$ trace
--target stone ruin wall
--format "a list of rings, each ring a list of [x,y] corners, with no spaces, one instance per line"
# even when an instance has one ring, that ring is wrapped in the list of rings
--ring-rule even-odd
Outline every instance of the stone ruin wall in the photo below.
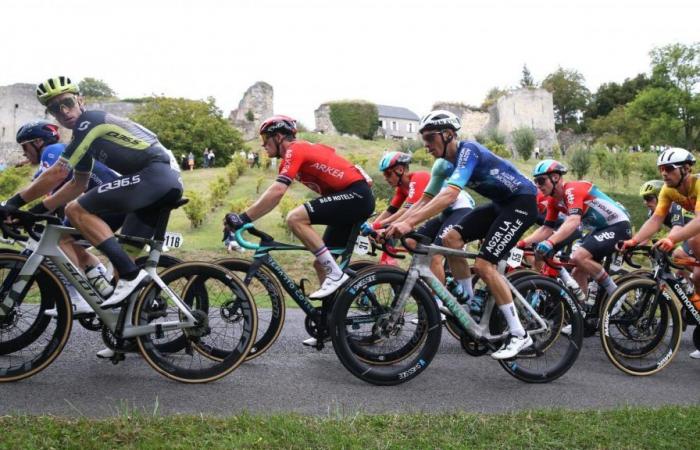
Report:
[[[480,134],[484,132],[489,121],[490,117],[489,113],[474,107],[460,103],[438,102],[433,105],[433,109],[441,109],[449,111],[460,117],[462,124],[462,128],[459,135],[468,139],[474,139],[476,135]]]
[[[551,154],[552,148],[557,142],[557,137],[555,129],[553,99],[551,93],[543,89],[529,89],[525,88],[512,91],[501,97],[490,109],[491,116],[490,127],[495,127],[498,131],[506,136],[506,144],[513,149],[512,133],[519,128],[524,127],[531,128],[534,132],[537,139],[536,145],[547,155]]]
[[[339,134],[337,130],[333,124],[330,117],[330,108],[329,104],[322,104],[314,111],[315,121],[315,127],[314,131],[330,135],[337,135]]]
[[[229,116],[229,120],[232,125],[240,130],[245,140],[250,140],[256,138],[258,134],[259,127],[262,121],[273,115],[273,101],[274,93],[273,88],[270,84],[261,81],[257,82],[247,89],[239,103],[238,108],[232,111]]]

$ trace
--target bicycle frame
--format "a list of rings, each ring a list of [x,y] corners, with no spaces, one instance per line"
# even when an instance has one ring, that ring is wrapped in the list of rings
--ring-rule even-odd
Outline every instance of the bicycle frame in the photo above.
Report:
[[[495,303],[491,294],[484,306],[484,312],[479,323],[457,302],[456,298],[452,295],[432,272],[430,268],[430,261],[434,255],[457,256],[467,258],[474,258],[475,254],[459,250],[439,246],[432,244],[428,245],[417,243],[404,285],[399,295],[398,300],[389,317],[389,325],[391,326],[399,320],[415,283],[420,279],[427,284],[447,307],[463,330],[476,340],[485,340],[489,342],[500,342],[509,333],[505,332],[497,335],[490,334],[488,326]],[[542,318],[514,287],[507,278],[503,277],[513,295],[513,300],[519,302],[535,319],[540,327],[534,330],[528,331],[532,336],[547,331],[548,326]],[[499,267],[499,272],[503,273],[504,267]]]
[[[32,251],[19,273],[18,280],[14,282],[9,293],[0,304],[0,318],[4,317],[20,298],[25,288],[44,260],[48,259],[55,267],[75,288],[92,308],[105,326],[109,328],[113,333],[117,332],[120,314],[120,310],[104,310],[99,306],[104,300],[61,249],[58,244],[63,235],[80,235],[76,229],[52,224],[47,224],[39,241],[29,241],[27,248]],[[170,298],[185,317],[185,321],[171,321],[150,325],[133,325],[130,320],[125,325],[119,337],[129,338],[152,333],[158,330],[168,331],[192,327],[196,324],[196,320],[191,313],[190,309],[159,277],[156,270],[156,265],[162,249],[162,242],[137,238],[127,237],[133,241],[147,242],[152,246],[145,269],[152,279]],[[134,302],[129,302],[129,307],[126,313],[130,319],[133,315]]]

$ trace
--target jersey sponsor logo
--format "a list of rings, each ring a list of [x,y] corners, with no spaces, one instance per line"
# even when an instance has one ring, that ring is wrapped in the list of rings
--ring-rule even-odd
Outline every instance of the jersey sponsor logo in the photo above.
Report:
[[[115,180],[109,183],[103,184],[99,186],[97,192],[102,193],[116,189],[126,187],[140,183],[141,179],[139,174],[128,177]]]
[[[140,140],[133,137],[122,134],[115,131],[110,131],[106,133],[106,135],[133,145],[140,145],[144,142]]]
[[[89,121],[84,121],[80,123],[77,129],[80,131],[84,131],[85,130],[90,126],[91,122]]]
[[[460,153],[457,162],[456,167],[465,167],[468,160],[471,154],[472,149],[468,147],[464,147]]]
[[[574,192],[574,188],[569,188],[565,190],[565,194],[566,200],[567,205],[571,205],[574,203],[575,197]]]
[[[327,165],[316,162],[311,165],[311,168],[339,179],[342,179],[344,175],[344,171]]]
[[[593,238],[598,242],[603,242],[607,240],[612,239],[615,237],[615,233],[611,232],[602,232],[604,233],[600,233],[593,235]]]
[[[515,234],[523,225],[523,221],[519,219],[513,221],[505,221],[493,235],[487,244],[486,249],[487,251],[496,257],[500,257],[500,256],[507,245],[512,241]]]
[[[527,216],[528,214],[528,213],[524,211],[519,209],[515,209],[514,211],[519,214]]]
[[[490,170],[489,174],[493,176],[497,175],[499,173],[499,169],[497,168],[495,168]]]
[[[416,183],[415,181],[411,181],[409,184],[409,187],[408,198],[413,198],[415,194]]]

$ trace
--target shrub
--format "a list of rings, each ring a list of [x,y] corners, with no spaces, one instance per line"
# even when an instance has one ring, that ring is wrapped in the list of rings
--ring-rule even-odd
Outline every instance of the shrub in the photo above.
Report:
[[[657,168],[656,163],[657,156],[652,153],[642,153],[635,155],[636,165],[635,169],[640,175],[643,181],[646,181],[661,178]]]
[[[235,163],[233,162],[226,166],[225,173],[228,181],[231,186],[235,184],[239,176],[238,169]]]
[[[401,152],[408,153],[413,153],[418,150],[426,147],[420,140],[412,139],[406,139],[400,141],[396,150]]]
[[[287,194],[281,200],[278,205],[278,209],[280,213],[281,219],[282,219],[278,225],[284,230],[289,237],[291,234],[291,230],[288,228],[286,219],[289,212],[297,206],[297,199],[293,195]]]
[[[418,164],[424,166],[430,167],[433,165],[434,159],[428,152],[426,148],[424,147],[418,149],[413,152],[412,157],[412,164]]]
[[[303,131],[299,131],[296,138],[307,141],[311,143],[317,143],[321,141],[320,134],[306,131],[302,132]]]
[[[569,164],[571,172],[576,175],[577,179],[583,179],[590,169],[592,161],[589,149],[581,145],[571,146],[569,150]]]
[[[561,149],[558,143],[554,143],[552,147],[552,158],[556,160],[560,160],[562,156]]]
[[[190,222],[192,228],[198,228],[202,224],[207,212],[207,205],[205,200],[201,194],[196,191],[186,191],[184,196],[190,200],[183,208],[186,216]]]
[[[368,161],[368,157],[363,155],[352,153],[350,153],[347,157],[349,161],[364,168],[366,165]]]
[[[610,165],[609,158],[610,152],[603,144],[597,144],[593,146],[592,152],[594,161],[597,171],[600,176],[605,177],[606,175],[606,168],[609,163]]]
[[[506,136],[495,128],[491,128],[487,133],[486,137],[486,141],[492,141],[498,144],[504,145],[506,142]]]
[[[255,119],[254,114],[252,110],[248,110],[245,115],[246,120],[250,122],[253,122]]]
[[[266,177],[264,176],[260,176],[256,178],[256,194],[260,194],[260,191],[265,181]]]
[[[253,202],[253,200],[249,198],[241,198],[243,197],[232,200],[229,204],[229,211],[237,213],[241,213],[245,211]]]
[[[209,185],[209,204],[212,211],[223,204],[224,199],[229,190],[230,185],[227,180],[224,176],[219,176],[213,181]]]
[[[379,202],[381,200],[387,200],[391,199],[394,195],[395,189],[385,181],[380,174],[377,180],[373,183],[372,190],[376,201]],[[376,207],[375,206],[375,211],[380,213],[387,209],[386,208],[380,209],[378,202]]]
[[[522,157],[524,161],[528,161],[532,155],[536,141],[536,137],[534,131],[531,129],[524,126],[513,131],[512,136],[514,146],[518,154]]]
[[[625,185],[629,185],[629,178],[632,168],[631,154],[623,152],[615,155],[614,160],[614,164],[618,169],[620,174],[623,178]]]
[[[512,153],[508,149],[504,143],[500,143],[492,140],[487,140],[483,145],[495,154],[500,157],[505,158],[512,158]]]
[[[375,212],[380,213],[384,212],[388,207],[389,205],[390,198],[379,198],[375,199]]]
[[[358,136],[364,139],[372,140],[376,133],[378,128],[378,114],[376,105],[367,102],[353,101],[344,101],[342,102],[335,102],[330,104],[330,118],[334,126],[339,132]]]
[[[236,166],[238,173],[238,175],[243,175],[247,168],[248,168],[247,163],[247,159],[239,154],[237,153],[232,159],[232,163]]]
[[[6,198],[10,197],[18,191],[20,187],[28,183],[32,169],[30,166],[25,166],[14,168],[15,167],[8,168],[0,173],[0,198]]]

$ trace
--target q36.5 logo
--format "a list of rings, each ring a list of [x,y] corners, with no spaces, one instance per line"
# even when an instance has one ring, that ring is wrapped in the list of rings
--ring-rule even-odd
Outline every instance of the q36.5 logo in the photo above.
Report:
[[[109,183],[103,184],[98,187],[98,193],[102,193],[116,189],[126,187],[137,184],[141,181],[140,179],[140,175],[137,174],[130,177],[123,178],[115,180]]]

